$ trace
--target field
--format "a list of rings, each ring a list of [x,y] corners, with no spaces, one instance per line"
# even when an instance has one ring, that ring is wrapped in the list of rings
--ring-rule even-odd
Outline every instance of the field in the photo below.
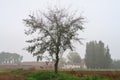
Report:
[[[84,70],[76,71],[72,70],[74,71],[63,71],[68,74],[72,74],[79,77],[90,76],[101,76],[109,78],[113,80],[118,79],[119,77],[119,80],[120,80],[120,74],[120,70]]]
[[[21,69],[18,69],[14,70],[0,70],[0,80],[120,80],[120,71],[118,70],[78,70],[76,71],[74,70],[67,71],[63,70],[65,71],[60,71],[59,74],[55,75],[57,74],[55,74],[51,71],[36,70],[32,69],[26,70]]]

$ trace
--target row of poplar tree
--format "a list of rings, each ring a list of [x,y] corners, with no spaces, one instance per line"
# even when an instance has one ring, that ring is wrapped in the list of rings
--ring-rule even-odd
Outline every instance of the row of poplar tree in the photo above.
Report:
[[[15,53],[5,52],[1,52],[0,55],[0,64],[7,64],[20,63],[22,61],[23,57],[23,56],[20,55]]]

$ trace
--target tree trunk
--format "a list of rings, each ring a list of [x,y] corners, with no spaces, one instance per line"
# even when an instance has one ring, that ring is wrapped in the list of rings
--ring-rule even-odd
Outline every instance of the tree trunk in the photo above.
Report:
[[[54,66],[54,70],[56,75],[58,73],[58,69],[59,57],[57,53],[56,55],[56,60]]]

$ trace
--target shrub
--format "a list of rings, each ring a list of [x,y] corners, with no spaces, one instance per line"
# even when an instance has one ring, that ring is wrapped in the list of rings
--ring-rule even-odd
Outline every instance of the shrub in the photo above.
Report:
[[[31,67],[27,70],[33,71],[37,70],[36,69],[34,66],[32,67]]]

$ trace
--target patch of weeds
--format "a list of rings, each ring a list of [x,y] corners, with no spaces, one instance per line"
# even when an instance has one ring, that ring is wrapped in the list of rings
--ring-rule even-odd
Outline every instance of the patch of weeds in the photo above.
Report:
[[[16,76],[21,76],[25,77],[31,74],[33,72],[29,70],[19,69],[15,69],[17,70],[10,70],[12,71],[10,72]]]

